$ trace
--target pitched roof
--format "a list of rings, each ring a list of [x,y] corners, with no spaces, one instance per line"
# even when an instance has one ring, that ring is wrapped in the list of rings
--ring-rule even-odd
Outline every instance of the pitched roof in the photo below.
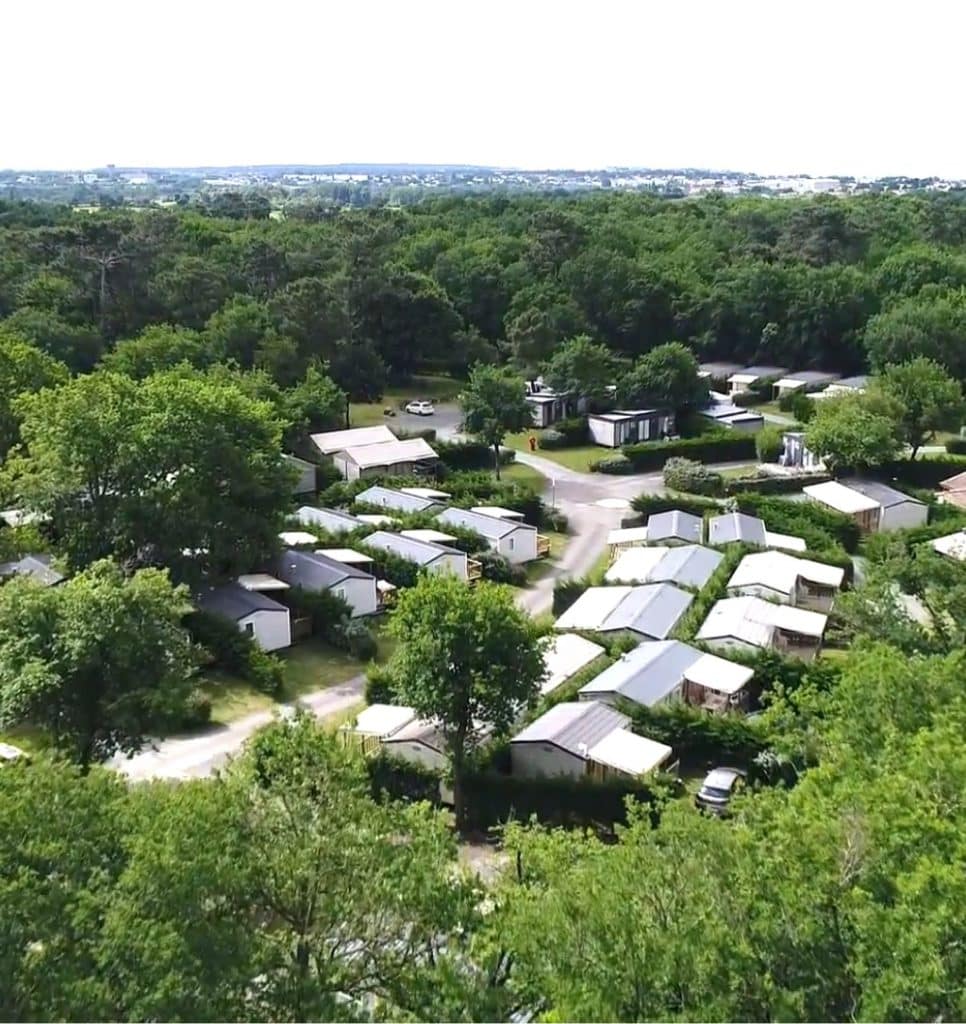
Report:
[[[851,478],[843,482],[847,487],[875,501],[883,508],[888,508],[907,503],[922,505],[925,504],[917,498],[897,490],[883,483],[862,479]]]
[[[776,548],[788,551],[803,552],[807,550],[807,546],[806,541],[802,538],[797,537],[774,532],[766,529],[765,534],[766,542],[766,546],[770,548]]]
[[[637,544],[642,544],[646,542],[648,537],[647,526],[640,526],[638,527],[620,528],[609,531],[607,540],[608,546],[615,546]]]
[[[415,487],[403,487],[399,489],[404,493],[419,497],[440,501],[449,499],[452,496],[448,493],[434,488],[413,486]]]
[[[721,692],[733,692],[745,684],[753,675],[753,670],[702,652],[682,642],[670,640],[644,643],[627,653],[582,688],[580,693],[586,700],[602,694],[616,694],[649,708],[662,701],[686,680],[692,678],[691,669],[697,667],[699,677],[692,680],[716,690],[715,679],[721,679],[728,688]]]
[[[448,554],[453,554],[454,550],[434,544],[416,540],[399,534],[386,531],[378,531],[365,538],[365,545],[392,553],[420,565],[427,565]]]
[[[707,374],[714,378],[721,379],[726,379],[742,369],[741,364],[726,362],[705,362],[699,364],[699,372]]]
[[[955,491],[966,490],[966,470],[940,481],[939,487],[943,490],[948,491]]]
[[[721,544],[739,541],[764,547],[767,542],[766,532],[764,523],[761,519],[739,512],[729,512],[712,518],[709,522],[709,544]]]
[[[318,449],[324,454],[331,454],[352,447],[395,441],[396,437],[388,426],[382,425],[312,434],[311,439]]]
[[[316,553],[341,563],[352,565],[367,564],[371,564],[373,560],[370,555],[347,548],[327,548],[323,549],[317,549]]]
[[[779,551],[769,550],[747,555],[740,561],[727,585],[729,589],[751,586],[762,586],[789,595],[795,592],[799,578],[821,586],[839,588],[844,578],[844,569],[805,559],[798,558]]]
[[[403,491],[378,485],[374,485],[357,494],[355,498],[355,503],[387,508],[408,513],[421,512],[438,508],[440,503],[436,500],[407,493]]]
[[[966,529],[934,539],[929,543],[936,552],[959,561],[966,562]]]
[[[643,418],[650,418],[660,414],[660,410],[653,408],[648,409],[628,410],[616,410],[612,412],[597,414],[592,414],[587,418],[600,420],[608,422],[621,422],[632,421]]]
[[[511,739],[511,743],[551,743],[577,756],[586,758],[591,748],[615,728],[621,728],[630,724],[630,718],[602,703],[585,701],[581,702],[564,702],[554,706]]]
[[[290,609],[260,592],[247,590],[236,582],[232,582],[219,586],[211,586],[204,588],[195,595],[196,606],[200,609],[236,621],[260,611],[284,613],[288,615]]]
[[[544,650],[543,659],[546,674],[541,686],[541,694],[545,694],[553,691],[595,659],[605,653],[605,648],[575,633],[562,633],[554,637]]]
[[[290,548],[280,553],[275,562],[275,571],[288,584],[313,591],[328,589],[349,578],[372,579],[371,575],[353,566],[331,558],[317,551],[307,551]]]
[[[876,510],[880,507],[878,501],[836,481],[827,482],[805,486],[802,491],[809,497],[836,510],[846,514],[855,514],[860,512]]]
[[[724,557],[721,553],[698,545],[691,544],[674,547],[634,547],[624,550],[606,572],[605,577],[609,582],[665,582],[699,588],[705,585]]]
[[[359,713],[351,730],[362,735],[372,735],[384,739],[392,736],[415,719],[415,711],[410,707],[376,703],[366,708]]]
[[[779,378],[787,372],[787,368],[771,366],[761,365],[759,366],[750,366],[741,368],[729,378],[729,382],[733,381],[742,382],[746,380],[753,381],[762,378]]]
[[[283,545],[290,546],[297,546],[317,543],[317,539],[314,534],[303,531],[291,530],[293,531],[283,531],[277,534]]]
[[[0,564],[0,577],[7,577],[16,575],[30,577],[36,582],[46,586],[52,586],[63,581],[66,577],[51,566],[51,556],[46,554],[27,554],[20,559]]]
[[[701,517],[679,510],[671,510],[650,515],[647,521],[647,537],[649,541],[654,542],[666,539],[678,539],[693,543],[700,543],[703,535],[703,521]]]
[[[446,545],[454,542],[456,538],[449,534],[433,529],[405,529],[400,531],[400,535],[406,537],[420,541]]]
[[[524,514],[518,511],[498,506],[472,506],[470,511],[498,518],[520,521],[524,521]]]
[[[342,454],[361,469],[395,465],[438,458],[437,454],[424,438],[411,438],[403,440],[394,439],[377,444],[347,447],[341,450]]]
[[[807,370],[788,374],[777,382],[777,387],[791,387],[812,384],[832,383],[840,378],[840,374],[821,371],[811,371]]]
[[[515,532],[521,530],[536,532],[535,527],[515,520],[487,515],[460,508],[448,508],[437,514],[436,518],[440,522],[469,529],[488,539],[498,540]]]
[[[628,587],[620,586],[590,587],[558,620],[555,629],[585,629],[603,632],[626,629],[653,639],[664,639],[677,623],[693,599],[692,595],[666,583]]]
[[[325,508],[318,508],[310,506],[302,506],[295,512],[295,518],[304,525],[317,526],[329,532],[350,532],[357,529],[362,525],[359,520],[350,514],[343,511]]]
[[[755,646],[764,647],[769,646],[775,630],[780,629],[820,639],[823,634],[828,617],[819,613],[782,604],[776,604],[751,595],[723,599],[717,602],[697,633],[697,640],[709,640],[733,637]]]
[[[589,759],[632,776],[642,775],[657,768],[668,760],[672,754],[672,748],[666,745],[634,733],[627,729],[615,729],[594,745],[588,752]]]

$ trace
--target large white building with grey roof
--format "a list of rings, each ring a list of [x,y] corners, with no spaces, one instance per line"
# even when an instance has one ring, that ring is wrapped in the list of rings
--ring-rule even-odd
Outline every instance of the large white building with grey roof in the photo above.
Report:
[[[513,564],[521,564],[535,560],[538,556],[538,533],[535,527],[515,519],[495,516],[460,508],[447,508],[437,514],[436,518],[442,524],[471,530],[479,535],[486,541],[490,548]]]
[[[274,569],[277,576],[292,587],[299,587],[306,591],[316,593],[324,591],[332,593],[347,603],[353,617],[374,614],[379,610],[379,600],[375,577],[357,566],[334,559],[319,551],[308,551],[291,548],[281,552],[276,559]]]
[[[579,699],[615,704],[622,699],[647,707],[678,700],[700,705],[707,703],[712,694],[719,709],[740,705],[745,687],[753,676],[753,669],[698,650],[682,642],[671,640],[642,644],[626,654],[579,690]]]
[[[557,704],[511,739],[510,748],[513,775],[529,778],[564,776],[578,778],[588,775],[604,776],[614,774],[637,777],[666,765],[672,756],[671,748],[636,735],[629,729],[630,719],[607,705],[593,702],[568,702]]]
[[[693,600],[693,595],[670,584],[663,583],[638,586],[608,586],[588,588],[557,620],[554,628],[560,631],[575,630],[605,633],[621,633],[649,640],[665,639],[674,628]]]
[[[622,552],[604,575],[608,583],[656,583],[665,582],[693,589],[701,589],[706,584],[724,558],[721,553],[699,545],[684,545],[675,547],[656,546],[646,547],[631,547]]]

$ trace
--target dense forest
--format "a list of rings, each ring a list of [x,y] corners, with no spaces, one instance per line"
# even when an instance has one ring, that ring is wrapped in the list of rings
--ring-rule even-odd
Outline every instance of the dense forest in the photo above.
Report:
[[[282,385],[298,379],[311,359],[327,360],[335,380],[355,398],[377,395],[386,373],[398,379],[427,366],[461,373],[475,361],[513,360],[521,371],[535,371],[563,339],[585,333],[629,358],[672,340],[683,341],[701,357],[853,372],[925,354],[966,378],[966,203],[959,194],[788,201],[710,197],[683,202],[621,194],[574,197],[439,199],[409,208],[338,212],[295,208],[286,220],[270,219],[263,207],[240,200],[211,208],[220,218],[195,210],[80,212],[53,206],[0,204],[0,325],[80,372],[103,360],[140,375],[185,359],[201,366],[224,360],[264,368]]]
[[[216,210],[86,211],[0,202],[0,491],[6,504],[42,515],[42,523],[0,527],[4,559],[49,550],[67,575],[56,587],[17,577],[0,586],[0,723],[47,734],[49,750],[0,766],[0,1020],[949,1020],[965,1018],[966,569],[925,543],[966,523],[957,510],[931,503],[928,526],[860,540],[854,522],[805,503],[746,493],[739,505],[852,570],[852,554],[864,556],[862,578],[836,602],[833,650],[813,664],[775,656],[756,663],[763,705],[753,718],[672,707],[640,719],[677,750],[755,769],[727,820],[698,813],[680,783],[661,776],[625,808],[622,789],[575,780],[566,798],[592,815],[556,806],[558,829],[540,827],[513,804],[510,823],[490,833],[489,875],[460,870],[460,835],[439,803],[439,778],[401,777],[382,758],[364,758],[303,713],[263,729],[229,769],[207,780],[129,784],[102,763],[182,728],[198,675],[220,645],[270,693],[280,664],[230,624],[206,636],[191,601],[199,582],[251,571],[273,549],[291,504],[291,474],[278,455],[316,425],[341,426],[346,398],[377,399],[386,384],[429,369],[464,377],[463,419],[492,420],[483,398],[526,417],[518,373],[608,365],[595,384],[605,390],[613,366],[584,335],[631,363],[624,381],[673,370],[657,347],[679,341],[702,357],[842,371],[885,370],[872,398],[902,397],[884,410],[887,457],[920,447],[941,418],[922,406],[950,404],[966,376],[966,202],[958,195],[778,201],[713,197],[679,202],[629,195],[434,200],[402,210],[299,211],[280,221],[240,199]],[[390,618],[391,659],[370,669],[370,688],[459,727],[459,760],[470,722],[508,722],[537,696],[541,623],[526,616],[509,588],[424,577],[411,568]],[[446,489],[474,486],[473,502],[541,504],[528,488],[454,465]],[[864,418],[818,425],[871,445],[867,408],[843,403]],[[649,493],[633,500],[638,512],[666,500]]]

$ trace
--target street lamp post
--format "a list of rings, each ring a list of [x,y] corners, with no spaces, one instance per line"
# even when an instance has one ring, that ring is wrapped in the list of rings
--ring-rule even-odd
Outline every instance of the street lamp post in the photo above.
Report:
[[[552,510],[556,512],[556,479],[551,477],[552,493]]]

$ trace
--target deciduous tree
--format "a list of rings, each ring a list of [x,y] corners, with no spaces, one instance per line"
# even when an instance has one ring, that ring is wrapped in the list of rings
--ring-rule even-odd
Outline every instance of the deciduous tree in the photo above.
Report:
[[[603,345],[596,343],[588,335],[580,335],[570,339],[557,349],[543,367],[543,380],[550,387],[559,392],[587,398],[598,402],[608,396],[610,388],[615,385],[617,373],[616,361],[610,350]]]
[[[819,405],[813,418],[806,427],[805,440],[808,447],[822,458],[832,472],[844,469],[860,469],[878,466],[895,458],[901,449],[895,420],[864,395],[847,395],[823,400]]]
[[[478,363],[471,371],[461,396],[464,430],[494,449],[495,474],[499,480],[500,464],[499,448],[506,434],[525,429],[533,424],[531,409],[525,398],[525,385],[523,380],[507,369]]]
[[[874,386],[885,398],[895,404],[898,415],[898,431],[900,439],[911,448],[910,458],[915,459],[920,447],[928,442],[941,430],[957,430],[962,425],[965,414],[962,387],[942,366],[930,359],[920,357],[906,363],[889,365],[874,379]]]

